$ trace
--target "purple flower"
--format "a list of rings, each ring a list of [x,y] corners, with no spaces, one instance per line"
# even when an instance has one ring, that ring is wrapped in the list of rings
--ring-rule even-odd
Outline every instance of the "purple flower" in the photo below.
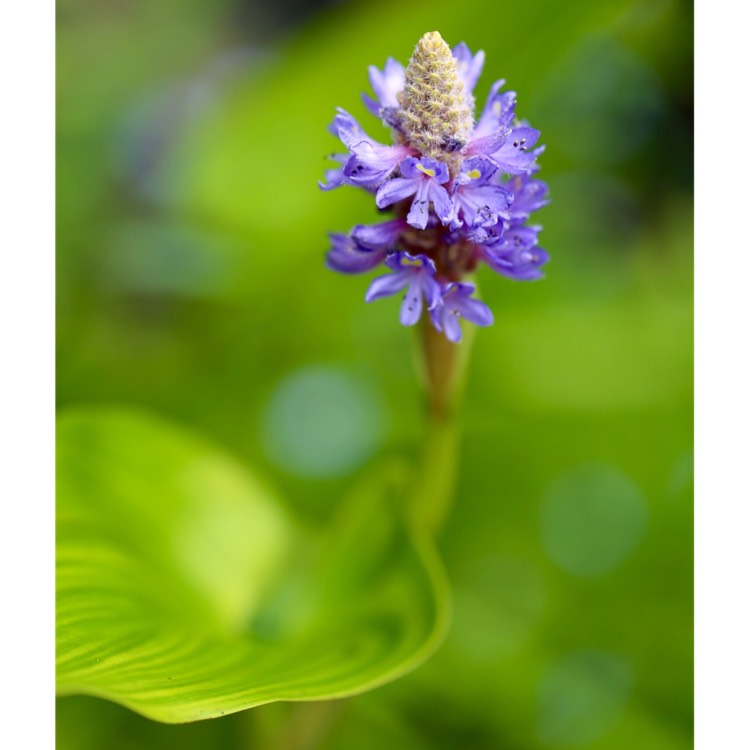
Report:
[[[471,94],[476,85],[484,64],[485,58],[485,53],[481,50],[473,56],[468,46],[463,41],[453,48],[452,54],[456,61],[457,72],[464,84],[465,88],[467,94]]]
[[[505,84],[505,80],[499,80],[492,86],[480,119],[476,124],[472,133],[472,141],[479,141],[499,133],[508,134],[514,116],[516,103],[516,94],[512,91],[499,93],[499,89]]]
[[[448,192],[442,185],[450,180],[446,164],[427,158],[418,159],[411,157],[404,160],[400,166],[402,177],[389,180],[379,188],[376,197],[377,208],[384,208],[415,194],[406,220],[411,226],[421,229],[426,229],[430,203],[434,204],[435,212],[443,224],[451,223],[453,208]]]
[[[332,270],[347,274],[356,274],[368,271],[380,264],[387,257],[385,248],[374,249],[361,246],[352,236],[335,233],[330,234],[332,246],[326,257],[326,265]]]
[[[393,248],[399,237],[408,227],[407,223],[404,219],[399,218],[373,225],[359,225],[355,226],[351,233],[352,238],[362,247],[368,249],[374,249]]]
[[[500,251],[488,250],[488,264],[498,273],[518,281],[529,281],[543,278],[543,273],[538,269],[550,259],[545,250],[539,247],[534,247],[529,249],[514,249],[506,251]]]
[[[538,140],[540,132],[533,128],[526,126],[513,128],[499,149],[491,153],[491,157],[498,165],[501,172],[509,174],[523,174],[529,171],[537,158],[544,150],[543,146],[534,150],[530,150]]]
[[[491,246],[482,247],[482,254],[487,264],[498,273],[519,281],[535,280],[543,277],[539,268],[547,262],[549,257],[545,250],[537,246],[539,227],[518,226],[510,228],[504,232],[501,241]]]
[[[501,219],[498,223],[487,227],[480,226],[469,229],[465,229],[467,239],[476,245],[481,246],[493,246],[503,241],[503,234],[509,223]]]
[[[431,309],[430,312],[433,323],[438,331],[444,332],[447,338],[454,343],[460,342],[462,333],[458,318],[462,317],[479,326],[489,326],[495,321],[491,311],[484,303],[471,297],[475,290],[475,285],[466,283],[449,283],[442,294],[442,304]]]
[[[524,124],[512,126],[515,115],[516,99],[515,91],[502,92],[498,91],[505,83],[501,80],[494,84],[488,97],[482,116],[474,128],[471,139],[466,149],[467,154],[485,155],[493,159],[503,174],[524,174],[531,170],[536,158],[544,151],[543,147],[531,151],[540,136],[539,131]]]
[[[407,326],[417,324],[421,314],[423,295],[429,310],[440,304],[440,286],[434,277],[436,269],[433,260],[423,255],[413,256],[405,252],[397,252],[387,257],[384,264],[395,272],[374,279],[366,294],[365,301],[370,302],[379,298],[395,294],[407,287],[400,313],[400,322]]]
[[[462,169],[455,182],[453,195],[454,211],[454,218],[450,228],[454,230],[464,225],[469,228],[488,227],[498,224],[501,218],[510,219],[508,212],[514,198],[513,192],[496,184],[488,184],[498,169],[497,165],[489,159],[481,157],[471,157],[463,162]]]
[[[333,131],[340,138],[351,154],[343,169],[344,180],[351,184],[373,189],[386,180],[404,158],[413,153],[413,149],[403,145],[389,146],[378,143],[369,137],[354,118],[345,111],[340,109],[333,123]]]
[[[343,172],[343,164],[350,158],[345,154],[332,154],[329,158],[334,161],[340,162],[342,166],[326,170],[324,174],[325,182],[321,181],[318,182],[320,188],[326,191],[334,189],[346,183]]]
[[[514,193],[514,200],[510,210],[510,217],[513,222],[527,220],[531,214],[549,203],[547,197],[548,187],[543,181],[532,178],[531,174],[514,176],[503,185]]]
[[[381,117],[381,110],[385,108],[393,108],[398,107],[397,94],[403,90],[405,82],[405,69],[400,63],[389,57],[382,72],[374,65],[369,66],[368,75],[371,86],[377,98],[377,102],[366,94],[362,94],[362,98],[369,111],[377,117]]]

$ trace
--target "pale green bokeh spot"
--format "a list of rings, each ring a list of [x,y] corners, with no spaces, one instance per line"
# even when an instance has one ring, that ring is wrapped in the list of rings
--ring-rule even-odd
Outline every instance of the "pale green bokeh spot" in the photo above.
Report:
[[[609,573],[625,560],[640,540],[646,528],[648,512],[642,492],[629,478],[614,468],[604,465],[591,464],[578,467],[553,481],[544,494],[540,510],[541,533],[545,550],[554,561],[570,573],[585,577],[595,577]]]
[[[537,732],[540,742],[544,745],[555,747],[581,747],[598,739],[614,726],[622,714],[633,683],[632,665],[617,655],[599,652],[578,652],[565,657],[550,666],[543,675],[539,684]]]
[[[347,372],[327,367],[315,366],[299,370],[283,379],[272,395],[265,414],[262,433],[266,452],[278,466],[295,475],[309,477],[326,477],[343,475],[355,469],[375,451],[381,440],[383,432],[383,408],[377,395],[363,383]]]
[[[667,493],[668,500],[675,501],[680,497],[687,493],[692,494],[694,479],[694,456],[692,451],[691,451],[680,456],[674,464],[668,480]]]

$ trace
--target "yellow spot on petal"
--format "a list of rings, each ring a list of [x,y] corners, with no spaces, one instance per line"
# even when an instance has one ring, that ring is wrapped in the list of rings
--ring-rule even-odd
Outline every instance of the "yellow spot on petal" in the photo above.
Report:
[[[423,167],[421,164],[416,164],[416,167],[425,174],[430,177],[434,177],[437,175],[436,174],[435,170]]]
[[[501,104],[499,101],[495,101],[492,108],[494,113],[499,116],[501,113]]]
[[[477,169],[472,169],[474,170],[471,170],[467,173],[470,179],[476,179],[480,177],[481,176],[481,172]]]
[[[415,267],[421,267],[423,264],[421,259],[411,259],[406,257],[402,259],[402,263],[404,266]]]

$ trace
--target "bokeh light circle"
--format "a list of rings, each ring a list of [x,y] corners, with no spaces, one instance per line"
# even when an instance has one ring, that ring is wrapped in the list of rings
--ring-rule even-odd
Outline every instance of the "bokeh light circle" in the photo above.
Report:
[[[538,697],[537,732],[542,745],[556,747],[582,747],[598,739],[613,727],[621,716],[631,691],[633,680],[633,668],[627,660],[617,655],[604,652],[583,651],[569,654],[552,663],[543,673],[539,684]]]
[[[543,496],[540,511],[542,541],[547,554],[566,571],[584,577],[594,577],[607,574],[623,562],[641,539],[646,527],[648,515],[647,506],[642,492],[629,478],[613,467],[595,464],[578,467],[559,477],[550,484]]]
[[[343,475],[355,469],[376,450],[382,438],[384,426],[384,411],[377,395],[372,389],[349,373],[332,367],[312,366],[293,372],[281,381],[272,394],[264,416],[262,431],[263,446],[270,459],[281,468],[293,475],[305,477],[331,477]]]

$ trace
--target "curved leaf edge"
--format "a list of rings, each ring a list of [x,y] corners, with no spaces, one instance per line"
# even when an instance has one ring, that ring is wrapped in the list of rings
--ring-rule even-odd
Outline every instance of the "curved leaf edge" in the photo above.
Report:
[[[432,630],[421,646],[409,657],[401,663],[380,675],[355,687],[319,693],[311,696],[281,695],[268,699],[249,701],[245,704],[225,709],[189,710],[160,709],[126,699],[116,693],[87,686],[69,685],[56,689],[56,696],[63,697],[81,695],[109,701],[154,721],[170,724],[183,724],[226,716],[277,702],[306,703],[332,701],[355,697],[388,684],[415,670],[429,659],[442,644],[447,634],[452,616],[452,610],[449,581],[435,543],[428,533],[419,530],[403,516],[401,520],[419,558],[422,563],[431,588],[436,617]],[[87,406],[68,407],[58,417],[58,421],[84,414],[128,414],[165,422],[174,428],[191,432],[193,439],[214,450],[220,449],[233,461],[245,465],[237,456],[195,430],[191,430],[170,419],[166,419],[140,407],[127,405]]]

